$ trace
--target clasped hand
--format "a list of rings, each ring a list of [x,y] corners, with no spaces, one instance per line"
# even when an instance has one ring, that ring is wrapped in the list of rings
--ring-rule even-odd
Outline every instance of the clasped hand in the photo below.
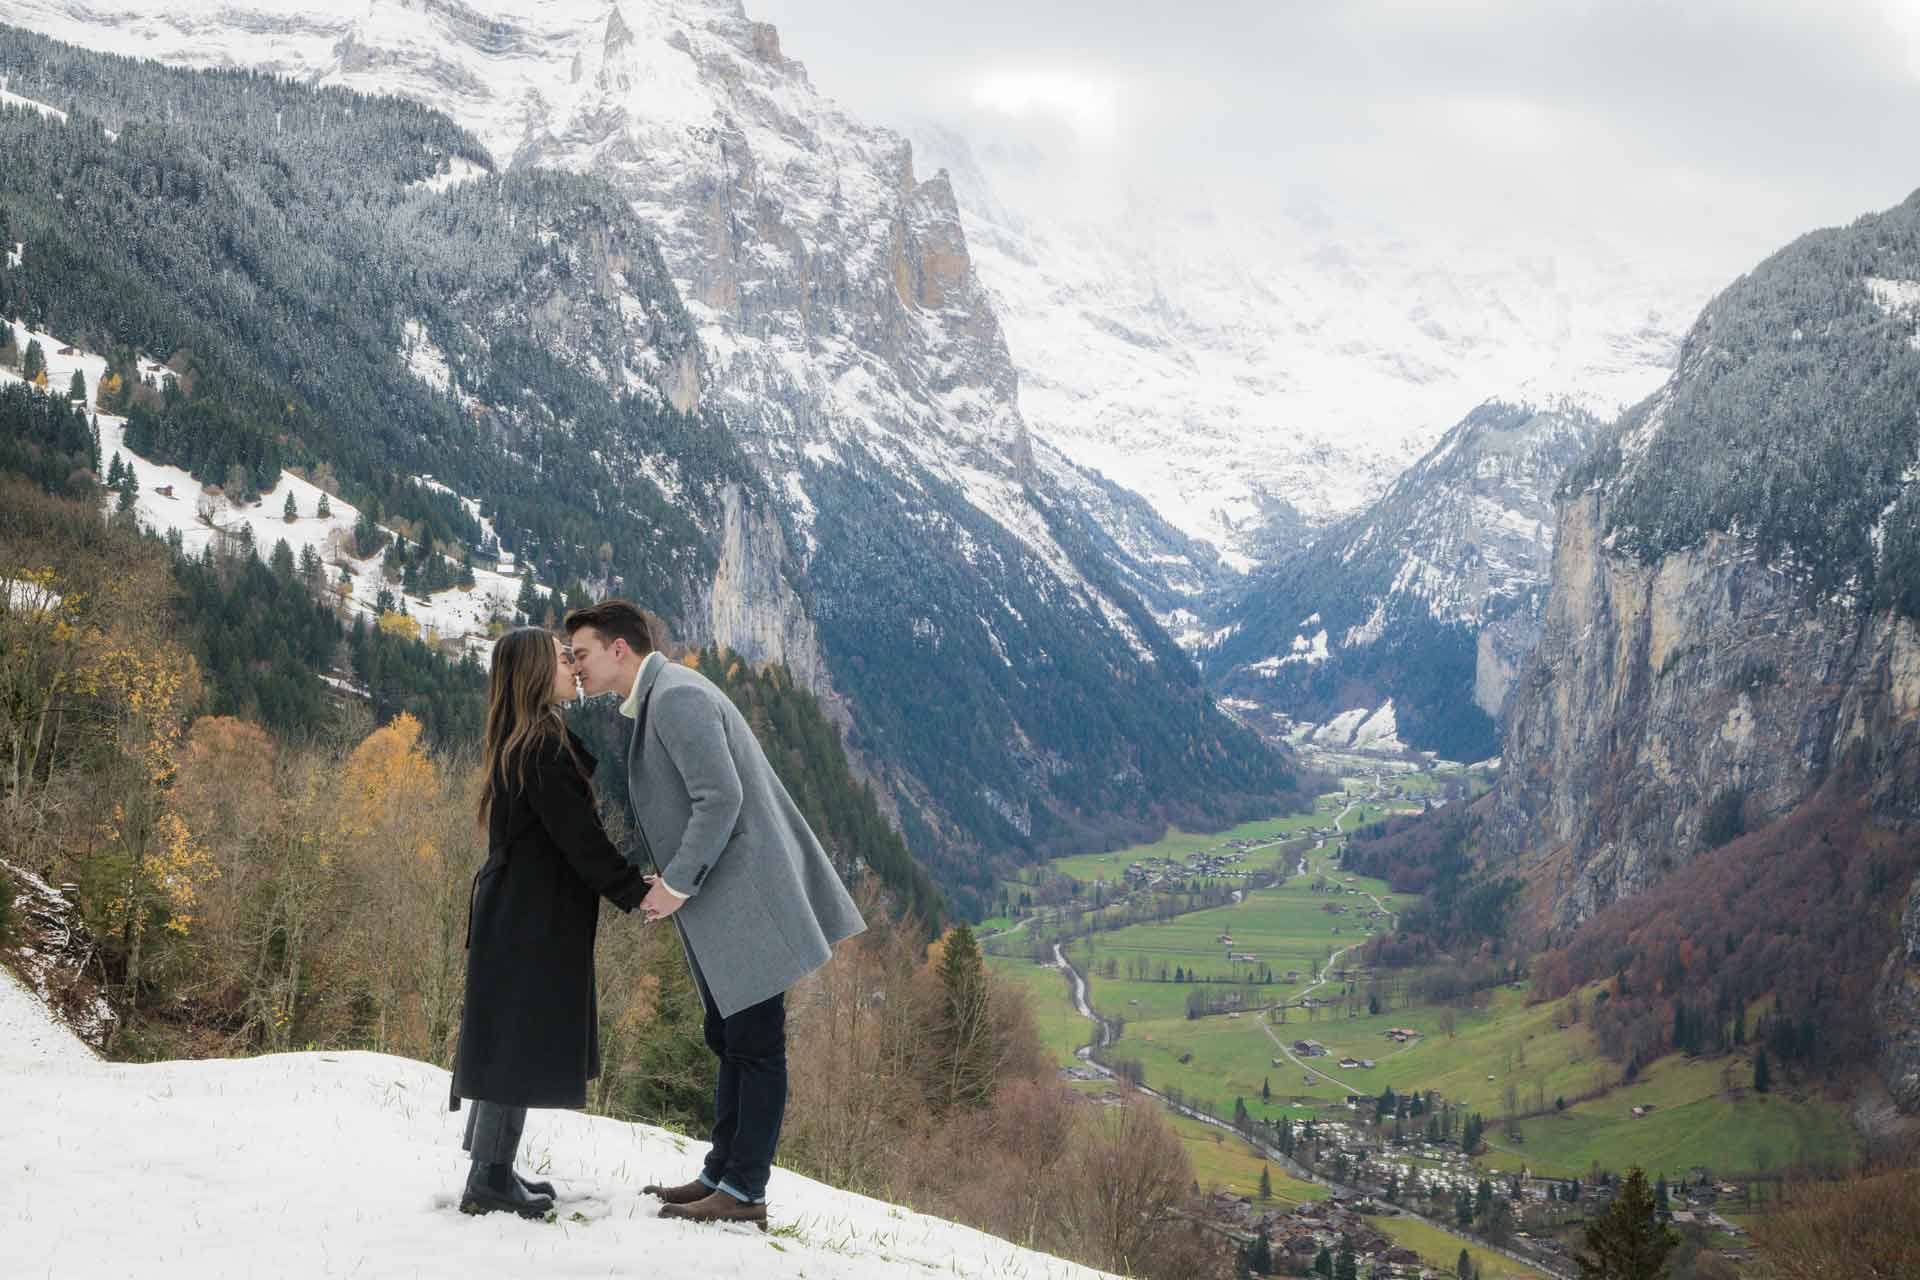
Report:
[[[650,886],[639,908],[644,920],[654,922],[668,918],[683,905],[685,900],[668,890],[656,875],[645,875],[642,880]]]

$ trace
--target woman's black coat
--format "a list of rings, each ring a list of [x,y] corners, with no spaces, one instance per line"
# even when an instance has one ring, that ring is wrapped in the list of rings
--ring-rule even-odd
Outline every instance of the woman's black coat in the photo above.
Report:
[[[608,839],[595,812],[587,777],[595,760],[570,732],[565,735],[581,761],[578,768],[557,733],[528,747],[524,786],[510,778],[491,804],[488,857],[471,888],[465,1001],[451,1089],[453,1110],[462,1098],[536,1108],[579,1108],[585,1106],[587,1081],[599,1073],[598,1017],[593,958],[600,895],[630,913],[648,889],[641,874]]]

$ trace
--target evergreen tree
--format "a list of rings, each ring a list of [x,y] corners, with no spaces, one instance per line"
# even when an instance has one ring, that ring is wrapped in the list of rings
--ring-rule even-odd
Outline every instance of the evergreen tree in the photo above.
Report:
[[[983,1108],[990,1101],[995,1084],[995,1056],[988,1016],[986,975],[978,944],[969,927],[963,921],[947,933],[938,973],[942,996],[942,1016],[939,1028],[940,1103],[947,1107]]]
[[[311,544],[307,544],[302,547],[299,557],[299,573],[303,582],[311,588],[318,586],[322,569],[322,560]]]
[[[1753,1087],[1756,1093],[1768,1093],[1771,1085],[1771,1071],[1765,1047],[1756,1050],[1753,1072]]]
[[[123,465],[120,455],[117,450],[112,456],[106,477],[106,484],[108,488],[118,490],[121,486],[123,478]]]
[[[1235,1129],[1244,1132],[1251,1128],[1251,1118],[1243,1097],[1236,1097],[1232,1124]]]
[[[74,369],[70,380],[68,398],[77,401],[85,401],[87,397],[86,385],[84,377],[80,369]]]
[[[1262,1094],[1263,1103],[1271,1103],[1271,1096],[1270,1079],[1263,1077]]]
[[[1493,1193],[1490,1181],[1484,1178],[1478,1184],[1475,1194],[1475,1211],[1477,1217],[1484,1217],[1491,1205],[1493,1197]]]
[[[386,542],[386,534],[378,525],[368,510],[362,510],[355,524],[353,538],[353,555],[359,559],[367,559],[376,553]]]
[[[1340,1251],[1336,1259],[1334,1267],[1333,1280],[1358,1280],[1357,1260],[1351,1239],[1343,1236]]]
[[[295,570],[295,560],[289,544],[285,539],[278,539],[270,556],[270,566],[275,575],[284,582],[292,578]]]
[[[1261,1171],[1258,1194],[1258,1198],[1263,1202],[1271,1201],[1273,1194],[1269,1168],[1263,1163]]]
[[[89,422],[89,463],[90,469],[96,476],[100,474],[101,466],[101,460],[100,456],[101,446],[97,415]]]
[[[286,496],[283,511],[284,518],[287,523],[295,523],[298,518],[298,511],[294,495],[290,488]]]
[[[1657,1210],[1664,1215],[1671,1210],[1669,1187],[1663,1173],[1657,1179],[1655,1189],[1655,1202]]]
[[[1463,1247],[1460,1251],[1456,1265],[1456,1274],[1457,1280],[1472,1280],[1473,1271],[1472,1260],[1467,1249]]]
[[[1273,1265],[1270,1243],[1264,1231],[1256,1235],[1247,1256],[1248,1269],[1258,1275],[1268,1275],[1272,1273]]]
[[[30,383],[35,382],[44,385],[46,366],[44,353],[39,342],[35,339],[28,342],[24,355],[24,361],[21,372],[23,377]]]
[[[319,496],[316,509],[317,518],[328,519],[332,514],[329,496],[323,491]]]
[[[1608,1210],[1585,1229],[1586,1251],[1574,1255],[1581,1280],[1664,1280],[1668,1273],[1668,1257],[1680,1242],[1676,1234],[1657,1219],[1654,1197],[1640,1168],[1632,1168]]]
[[[1334,1265],[1333,1258],[1327,1247],[1323,1245],[1319,1250],[1312,1265],[1312,1271],[1326,1280],[1332,1280]]]

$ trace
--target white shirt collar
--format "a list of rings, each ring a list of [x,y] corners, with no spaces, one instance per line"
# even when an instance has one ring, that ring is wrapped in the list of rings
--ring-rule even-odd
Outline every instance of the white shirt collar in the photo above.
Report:
[[[640,690],[646,674],[652,664],[657,660],[664,661],[662,655],[656,650],[647,654],[637,671],[630,692],[619,708],[621,714],[630,719],[637,719],[640,703]]]

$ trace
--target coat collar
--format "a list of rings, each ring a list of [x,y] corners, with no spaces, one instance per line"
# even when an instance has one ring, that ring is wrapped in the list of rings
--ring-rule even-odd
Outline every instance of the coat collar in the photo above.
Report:
[[[640,711],[669,660],[662,654],[657,651],[649,654],[642,664],[626,702],[621,706],[621,711],[634,719],[627,752],[627,758],[630,770],[635,753],[639,747],[639,734],[642,721]]]

